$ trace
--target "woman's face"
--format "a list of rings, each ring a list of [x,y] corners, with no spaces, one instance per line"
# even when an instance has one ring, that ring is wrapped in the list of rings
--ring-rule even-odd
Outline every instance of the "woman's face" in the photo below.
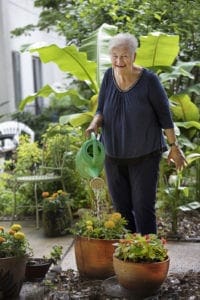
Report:
[[[134,60],[135,59],[135,55],[131,53],[129,48],[125,46],[119,46],[121,47],[116,47],[112,48],[111,53],[111,57],[112,67],[118,71],[119,72],[124,72],[129,70],[132,69]]]

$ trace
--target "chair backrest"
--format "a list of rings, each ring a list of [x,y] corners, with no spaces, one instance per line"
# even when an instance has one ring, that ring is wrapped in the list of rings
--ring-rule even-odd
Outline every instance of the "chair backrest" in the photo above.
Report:
[[[30,137],[30,141],[33,142],[34,142],[34,139],[35,135],[33,130],[29,127],[23,123],[15,121],[7,121],[0,123],[0,135],[14,135],[14,139],[18,141],[19,139],[20,134],[25,133],[29,135]]]

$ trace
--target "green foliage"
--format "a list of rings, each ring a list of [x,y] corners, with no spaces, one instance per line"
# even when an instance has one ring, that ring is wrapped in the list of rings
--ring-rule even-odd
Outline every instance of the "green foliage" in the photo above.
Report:
[[[50,254],[50,259],[52,259],[52,260],[55,265],[61,260],[63,252],[63,247],[60,245],[57,245],[53,246],[51,251]]]
[[[158,238],[158,236],[154,234],[150,234],[143,236],[138,233],[134,233],[136,234],[127,234],[124,239],[122,239],[117,243],[115,244],[116,248],[114,254],[114,256],[121,260],[135,262],[158,262],[166,260],[167,256],[167,250],[164,245],[165,245],[165,240],[162,238]]]
[[[54,193],[50,196],[44,199],[43,202],[43,211],[46,212],[51,212],[56,213],[57,211],[61,209],[61,210],[65,207],[67,202],[69,202],[69,194],[61,190],[58,190],[58,191]]]
[[[57,1],[47,0],[34,0],[35,7],[40,7],[42,11],[37,25],[29,24],[23,28],[16,29],[11,33],[18,35],[23,33],[28,34],[29,30],[34,30],[38,28],[41,30],[55,30],[60,34],[66,37],[66,41],[74,41],[79,44],[89,35],[104,23],[117,26],[119,31],[127,31],[136,35],[136,36],[145,35],[153,31],[159,31],[171,34],[179,35],[181,39],[181,50],[180,55],[186,61],[189,59],[193,60],[198,59],[199,55],[198,47],[200,38],[199,36],[200,28],[198,11],[200,11],[200,2],[196,0],[187,1],[183,0],[172,1],[164,0],[147,1],[143,0],[117,0],[95,0],[91,1],[81,0],[61,0]]]
[[[13,224],[9,230],[5,231],[4,227],[0,226],[0,258],[11,257],[16,257],[14,256],[21,257],[26,255],[30,255],[32,253],[32,249],[30,247],[28,240],[27,240],[25,235],[21,230],[22,228],[20,224]]]
[[[127,231],[124,226],[128,223],[125,219],[121,217],[120,213],[115,213],[109,214],[103,213],[98,217],[88,213],[85,213],[77,223],[76,221],[74,228],[72,229],[72,233],[76,235],[82,236],[90,238],[107,239],[117,239],[122,238]]]
[[[20,140],[19,145],[16,152],[16,163],[14,172],[16,176],[25,175],[30,175],[34,172],[35,168],[35,166],[41,163],[42,154],[37,142],[30,143],[27,137],[23,136],[20,136]]]
[[[0,176],[0,213],[1,217],[2,215],[6,216],[7,215],[11,215],[13,208],[13,192],[11,188],[9,187],[8,183],[10,180],[13,185],[12,179],[11,181],[12,176],[11,174],[5,173],[1,173]]]
[[[70,195],[65,192],[61,190],[59,190],[55,193],[54,193],[43,200],[43,226],[45,234],[50,237],[51,236],[57,236],[66,234],[69,230],[70,222],[71,222],[69,213],[68,206],[70,202]],[[46,192],[42,194],[45,195],[48,193]]]
[[[61,170],[62,176],[62,180],[63,184],[62,189],[64,189],[70,194],[72,201],[71,205],[75,210],[81,206],[87,206],[88,204],[87,196],[88,192],[86,187],[84,183],[75,169],[75,155],[77,151],[80,147],[83,138],[83,134],[80,128],[74,128],[68,125],[51,124],[43,136],[43,166],[46,166],[50,171],[54,169],[54,173]],[[45,184],[46,190],[53,192],[54,186],[50,183]],[[58,169],[56,172],[56,167]]]

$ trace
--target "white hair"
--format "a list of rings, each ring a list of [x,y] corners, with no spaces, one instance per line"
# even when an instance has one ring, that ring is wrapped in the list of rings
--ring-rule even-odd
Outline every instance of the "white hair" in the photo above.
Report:
[[[108,49],[109,49],[109,53],[111,53],[112,49],[116,47],[116,48],[121,46],[125,46],[129,48],[132,55],[133,54],[134,54],[138,46],[138,42],[135,36],[128,33],[119,33],[111,38]]]

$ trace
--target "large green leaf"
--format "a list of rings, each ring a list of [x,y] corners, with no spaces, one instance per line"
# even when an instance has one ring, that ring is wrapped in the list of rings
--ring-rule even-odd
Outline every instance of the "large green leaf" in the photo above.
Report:
[[[87,56],[85,52],[79,52],[75,45],[68,46],[63,48],[58,47],[58,46],[53,44],[49,46],[39,48],[35,48],[34,45],[30,48],[30,52],[36,52],[39,54],[40,58],[43,63],[53,62],[57,64],[60,69],[61,70],[69,73],[75,77],[79,80],[85,81],[96,94],[98,90],[96,79],[96,63],[92,61],[87,61]]]
[[[189,165],[190,164],[195,161],[199,159],[200,159],[200,153],[193,153],[189,154],[186,158]]]
[[[168,69],[170,70],[166,70],[161,74],[160,75],[161,82],[163,83],[167,81],[177,80],[181,75],[185,77],[187,77],[191,79],[194,79],[194,75],[191,72],[194,67],[200,65],[200,61],[187,62],[183,62],[179,61],[176,65],[177,66],[172,66]]]
[[[34,93],[30,95],[23,99],[20,103],[19,109],[22,110],[24,109],[25,105],[31,102],[37,97],[47,97],[52,94],[53,94],[59,99],[63,98],[65,96],[70,96],[72,102],[73,101],[74,106],[75,105],[83,105],[87,104],[87,100],[86,100],[78,94],[79,93],[75,90],[66,90],[64,91],[58,90],[53,87],[49,85],[45,85],[44,87],[40,89],[37,93]]]
[[[189,121],[187,122],[176,122],[176,125],[180,127],[187,128],[185,129],[195,128],[199,130],[200,130],[200,122],[194,121]]]
[[[179,50],[179,36],[177,35],[168,35],[163,33],[157,32],[152,32],[154,33],[149,33],[148,36],[141,36],[140,39],[140,43],[141,45],[139,49],[138,47],[136,59],[136,64],[146,67],[161,66],[171,66],[173,63],[178,54]]]
[[[197,106],[193,103],[188,95],[184,94],[178,94],[170,97],[170,99],[172,103],[171,108],[174,114],[177,118],[178,120],[187,121],[199,121],[199,110]]]
[[[108,54],[108,44],[111,37],[117,33],[117,27],[113,26],[114,25],[103,24],[102,26],[95,31],[87,38],[83,40],[83,44],[80,48],[80,51],[84,51],[87,52],[88,58],[89,59],[96,62],[97,64],[97,81],[99,85],[102,79],[103,75],[105,71],[111,63],[110,58]]]
[[[74,114],[63,116],[60,117],[59,121],[61,125],[66,124],[70,124],[75,127],[80,126],[84,124],[89,123],[91,122],[93,117],[93,113],[91,112],[86,112],[84,113],[80,113]]]

